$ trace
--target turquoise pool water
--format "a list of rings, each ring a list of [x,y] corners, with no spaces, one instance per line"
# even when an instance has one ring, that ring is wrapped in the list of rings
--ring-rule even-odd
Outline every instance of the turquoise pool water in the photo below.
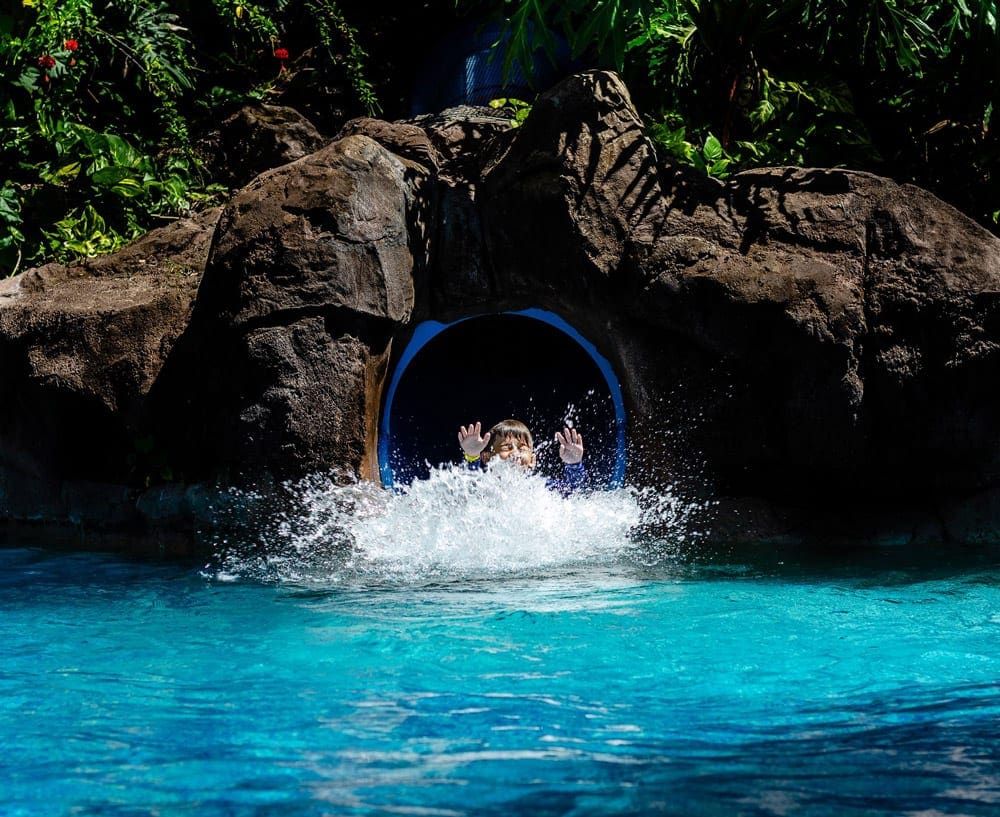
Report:
[[[223,555],[206,565],[137,563],[106,555],[75,555],[28,547],[0,549],[0,814],[413,815],[871,815],[996,815],[1000,810],[1000,560],[996,554],[919,553],[898,550],[819,556],[726,554],[698,541],[599,541],[626,523],[631,500],[604,499],[600,521],[576,519],[581,508],[538,494],[541,511],[567,515],[571,542],[550,559],[559,532],[533,534],[512,521],[521,538],[499,529],[466,538],[464,547],[452,546],[446,523],[476,507],[474,497],[437,510],[430,498],[384,498],[359,517],[396,530],[400,548],[359,556],[366,532],[353,529],[353,551],[332,549],[297,572],[294,551],[331,532],[329,512],[269,534],[287,540],[273,560]],[[422,561],[414,556],[419,542],[439,553]]]

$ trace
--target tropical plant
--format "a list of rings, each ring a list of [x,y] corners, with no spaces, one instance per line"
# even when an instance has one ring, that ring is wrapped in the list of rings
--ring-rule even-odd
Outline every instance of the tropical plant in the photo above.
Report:
[[[926,185],[988,222],[1000,206],[1000,184],[993,169],[999,156],[993,112],[1000,103],[1000,39],[998,0],[588,0],[508,0],[484,4],[502,17],[506,64],[517,63],[528,72],[539,49],[554,55],[556,36],[565,37],[575,56],[622,71],[651,126],[651,132],[666,152],[716,175],[756,164],[844,164],[878,171]]]
[[[306,0],[305,7],[315,19],[318,29],[320,44],[324,52],[328,65],[341,66],[346,70],[353,91],[364,107],[368,116],[375,116],[382,111],[373,87],[366,77],[365,65],[368,55],[359,43],[357,30],[349,23],[337,4],[331,0]]]
[[[532,105],[524,100],[511,97],[493,99],[489,101],[488,105],[501,113],[509,115],[511,127],[516,128],[521,126],[527,118],[531,111]]]
[[[24,0],[0,16],[0,162],[8,171],[0,189],[0,276],[44,260],[62,260],[114,250],[151,227],[220,197],[226,191],[211,182],[197,145],[199,136],[219,123],[220,111],[285,88],[299,69],[307,75],[342,72],[365,113],[379,110],[373,87],[365,80],[363,48],[335,0],[269,0],[257,3],[217,0],[207,4],[181,0]]]
[[[212,194],[201,177],[199,163],[190,149],[188,125],[177,104],[192,86],[190,52],[175,16],[163,5],[112,4],[96,12],[91,0],[28,0],[13,14],[0,17],[0,30],[5,32],[0,51],[0,152],[10,174],[4,185],[6,206],[0,226],[0,264],[12,273],[24,262],[49,258],[62,259],[112,250],[147,229],[158,217],[174,217]],[[128,121],[146,123],[128,132]]]

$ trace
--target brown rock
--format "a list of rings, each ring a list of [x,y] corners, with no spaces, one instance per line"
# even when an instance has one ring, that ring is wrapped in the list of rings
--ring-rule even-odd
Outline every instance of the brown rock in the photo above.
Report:
[[[585,302],[599,302],[606,296],[612,274],[620,267],[627,242],[654,210],[665,208],[660,192],[655,153],[620,79],[606,72],[588,72],[561,83],[536,101],[529,117],[485,170],[481,199],[486,226],[487,246],[501,290],[538,297],[543,293],[556,294],[569,287]]]
[[[368,440],[374,436],[385,358],[392,331],[408,322],[414,305],[414,273],[421,268],[429,237],[424,219],[430,199],[422,194],[430,172],[422,165],[397,157],[365,135],[350,135],[310,156],[264,174],[235,196],[223,215],[199,297],[185,364],[177,372],[201,372],[192,385],[197,398],[186,408],[197,431],[177,441],[178,449],[200,452],[191,469],[201,473],[216,473],[224,466],[229,477],[272,474],[282,479],[329,467],[373,475]],[[193,413],[206,404],[217,407],[211,416],[198,423]]]
[[[335,143],[261,175],[237,193],[219,221],[194,310],[191,303],[213,225],[178,225],[108,259],[73,268],[45,267],[0,285],[0,512],[15,516],[30,505],[21,487],[71,479],[75,500],[36,505],[39,516],[78,513],[88,496],[107,496],[120,522],[129,511],[114,486],[136,485],[165,464],[189,478],[294,477],[333,467],[373,477],[384,382],[417,323],[525,307],[549,308],[570,322],[612,363],[621,381],[633,443],[628,473],[634,482],[663,482],[720,499],[716,532],[725,541],[788,543],[826,537],[865,542],[930,541],[939,536],[980,543],[997,540],[1000,481],[1000,240],[925,192],[861,172],[795,168],[758,168],[720,184],[658,158],[619,78],[598,70],[570,78],[541,96],[521,128],[483,109],[456,109],[403,124],[353,119]],[[136,436],[152,429],[158,439],[137,452]],[[147,518],[165,501],[146,493]]]
[[[396,156],[421,165],[428,170],[437,170],[442,162],[441,157],[424,129],[409,123],[393,123],[371,118],[356,118],[347,122],[338,135],[338,140],[350,136],[365,136],[377,142]]]
[[[230,187],[243,186],[262,172],[295,161],[320,149],[327,141],[307,118],[291,107],[265,104],[247,105],[223,122],[215,139],[218,144],[210,145],[212,176]]]
[[[111,494],[120,495],[123,486],[140,480],[137,443],[148,431],[150,420],[150,394],[189,321],[219,210],[212,210],[156,230],[117,254],[68,266],[51,264],[0,282],[0,424],[0,500],[6,499],[7,513],[18,518],[76,513],[66,498],[80,493],[68,485],[108,483]],[[102,512],[99,504],[91,510],[99,518]]]
[[[302,475],[344,464],[352,470],[361,471],[365,455],[366,427],[365,379],[371,352],[364,343],[350,336],[331,337],[322,318],[313,316],[286,326],[271,326],[252,331],[246,336],[246,355],[250,364],[247,382],[234,431],[233,445],[241,462],[258,464],[281,474]]]
[[[414,196],[427,172],[417,165],[405,163],[365,136],[349,136],[303,159],[261,175],[234,197],[222,217],[206,276],[202,306],[224,313],[236,325],[270,321],[277,313],[333,307],[397,323],[406,322],[413,305],[413,266],[423,251],[418,235],[411,252],[411,209],[418,210]]]

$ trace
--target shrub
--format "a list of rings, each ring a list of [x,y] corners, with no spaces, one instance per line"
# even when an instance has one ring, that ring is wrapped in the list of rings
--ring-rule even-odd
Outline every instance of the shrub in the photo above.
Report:
[[[0,275],[13,273],[27,265],[113,251],[152,227],[220,198],[227,192],[209,179],[197,147],[199,136],[216,125],[225,110],[282,89],[298,69],[317,76],[341,72],[365,112],[374,113],[379,105],[364,73],[364,53],[352,28],[333,0],[272,0],[263,4],[221,0],[165,3],[154,0],[26,0],[0,17],[0,160],[8,171],[0,189]],[[285,37],[297,37],[298,48],[285,43]]]

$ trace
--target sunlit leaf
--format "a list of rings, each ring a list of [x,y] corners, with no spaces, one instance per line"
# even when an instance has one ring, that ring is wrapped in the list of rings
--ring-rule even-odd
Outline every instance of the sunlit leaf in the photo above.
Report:
[[[723,151],[720,141],[713,135],[709,135],[706,139],[703,149],[704,157],[710,162],[714,162],[722,157]]]
[[[142,195],[144,191],[142,183],[133,178],[127,177],[122,179],[112,187],[112,191],[117,194],[126,198],[131,198]]]
[[[98,170],[90,176],[92,182],[97,185],[110,188],[117,184],[127,177],[131,171],[129,169],[116,166],[110,166],[105,168]]]

